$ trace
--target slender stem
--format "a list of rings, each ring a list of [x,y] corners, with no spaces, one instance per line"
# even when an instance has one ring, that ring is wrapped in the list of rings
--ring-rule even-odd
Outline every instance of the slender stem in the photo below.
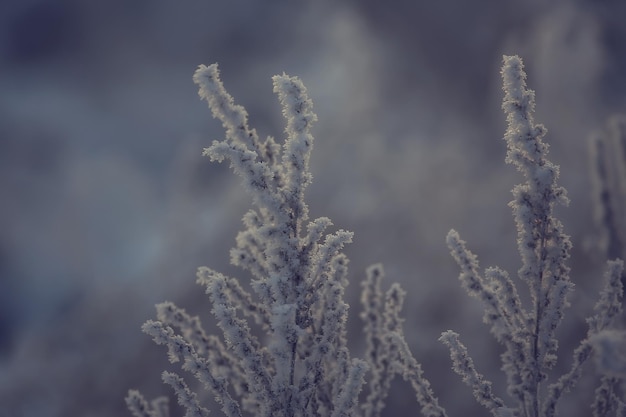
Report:
[[[543,316],[543,305],[545,297],[543,281],[544,275],[544,267],[546,255],[546,231],[549,218],[542,221],[540,234],[541,238],[539,246],[539,264],[538,279],[536,284],[535,305],[535,325],[533,337],[532,355],[534,362],[535,369],[531,373],[533,378],[532,383],[532,391],[530,392],[532,399],[532,408],[530,416],[535,417],[539,417],[539,398],[540,376],[542,371],[539,354],[539,339],[541,328],[541,320]]]

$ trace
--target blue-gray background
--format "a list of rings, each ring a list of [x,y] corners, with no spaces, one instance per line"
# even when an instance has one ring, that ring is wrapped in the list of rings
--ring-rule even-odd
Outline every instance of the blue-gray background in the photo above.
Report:
[[[140,388],[149,397],[171,393],[160,381],[160,371],[168,367],[164,348],[155,345],[138,328],[154,314],[153,304],[169,299],[204,317],[207,329],[215,330],[202,289],[195,285],[195,268],[203,264],[247,280],[248,276],[228,266],[228,252],[250,201],[225,165],[212,164],[200,155],[203,147],[224,134],[199,97],[190,78],[197,65],[219,62],[226,89],[250,112],[250,123],[262,135],[282,136],[283,124],[270,77],[283,71],[301,77],[308,88],[319,117],[311,165],[315,180],[307,193],[312,216],[329,216],[337,226],[356,232],[355,242],[346,250],[350,258],[350,338],[354,356],[363,352],[359,318],[359,283],[368,264],[383,261],[390,282],[399,281],[408,292],[405,310],[407,339],[450,415],[486,415],[450,368],[446,348],[436,341],[442,330],[459,330],[480,370],[497,382],[496,391],[505,396],[497,349],[482,321],[481,306],[460,288],[457,269],[443,242],[448,229],[456,228],[485,266],[497,264],[514,273],[520,266],[509,207],[510,189],[521,177],[504,162],[505,146],[499,70],[502,54],[519,54],[525,61],[531,87],[537,91],[537,120],[548,126],[552,160],[561,165],[562,183],[568,188],[572,203],[558,212],[574,242],[572,278],[579,289],[563,326],[561,366],[566,366],[595,299],[602,268],[601,256],[594,256],[588,154],[588,137],[612,114],[626,111],[626,7],[623,1],[447,0],[434,2],[394,1],[320,1],[4,0],[0,7],[0,417],[128,415],[122,401],[128,388]],[[398,382],[385,415],[417,415],[415,397],[406,384]],[[593,387],[588,381],[579,388],[584,394],[566,397],[566,408],[588,416],[576,399],[590,397]]]

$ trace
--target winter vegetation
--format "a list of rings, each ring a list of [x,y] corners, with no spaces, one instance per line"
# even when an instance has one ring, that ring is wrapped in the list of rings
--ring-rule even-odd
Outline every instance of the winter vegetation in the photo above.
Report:
[[[274,76],[274,92],[278,95],[286,122],[286,138],[282,147],[271,137],[262,140],[249,125],[246,110],[235,103],[222,84],[217,65],[200,66],[193,77],[215,118],[222,122],[227,139],[215,142],[203,152],[213,161],[228,161],[253,199],[253,208],[242,218],[245,228],[237,237],[237,246],[231,250],[231,263],[252,274],[249,293],[241,281],[206,267],[198,268],[197,283],[204,287],[223,338],[207,334],[198,319],[169,301],[157,305],[157,320],[150,320],[141,327],[158,344],[167,346],[169,360],[194,376],[215,399],[226,416],[381,416],[394,377],[400,375],[412,386],[424,417],[448,416],[405,339],[401,311],[406,293],[395,283],[384,294],[380,286],[385,272],[380,264],[368,267],[361,297],[366,347],[364,360],[352,357],[347,339],[348,306],[344,300],[348,260],[342,251],[354,235],[341,229],[327,234],[332,222],[324,216],[310,221],[304,192],[312,179],[309,164],[313,143],[310,127],[317,119],[303,83],[296,77]],[[492,384],[476,367],[458,333],[447,329],[439,339],[449,348],[453,369],[472,390],[476,399],[494,417],[550,417],[558,415],[558,404],[563,394],[575,388],[583,372],[583,366],[594,354],[601,377],[591,409],[595,417],[626,415],[622,382],[626,374],[626,333],[615,326],[622,313],[623,288],[622,284],[623,262],[618,259],[608,262],[604,287],[592,316],[587,319],[588,334],[574,351],[570,370],[552,381],[548,378],[556,363],[559,344],[556,336],[574,287],[569,276],[570,239],[554,212],[556,204],[568,205],[566,190],[557,183],[560,168],[549,160],[544,126],[534,122],[535,93],[527,87],[523,62],[518,56],[504,56],[502,72],[504,96],[503,106],[509,124],[504,137],[508,148],[506,161],[524,175],[525,182],[513,188],[512,208],[518,235],[517,244],[522,263],[517,280],[496,266],[480,271],[477,259],[454,229],[449,232],[446,242],[461,271],[459,278],[469,295],[480,299],[485,307],[484,321],[504,351],[501,356],[509,398],[500,398],[492,391]],[[172,387],[187,417],[205,417],[210,412],[180,374],[164,370],[161,380]],[[168,417],[167,399],[159,398],[149,403],[137,390],[130,390],[125,402],[135,417]],[[520,283],[529,290],[528,306],[520,298]]]
[[[502,358],[502,369],[507,375],[507,392],[515,401],[514,407],[505,407],[505,401],[493,395],[490,384],[475,369],[457,333],[450,331],[443,333],[441,340],[449,346],[455,370],[473,390],[476,397],[495,416],[555,416],[560,396],[574,387],[581,375],[583,363],[590,357],[593,347],[603,346],[602,340],[612,339],[611,346],[619,344],[614,336],[608,337],[611,327],[622,312],[623,287],[620,281],[624,263],[619,259],[608,263],[604,289],[594,315],[588,319],[589,329],[588,336],[575,351],[570,371],[551,384],[547,384],[548,372],[556,365],[558,345],[555,333],[563,318],[569,294],[573,289],[567,264],[571,248],[570,238],[563,231],[563,225],[554,215],[554,205],[568,203],[565,189],[557,185],[559,168],[547,159],[548,145],[542,140],[547,131],[543,126],[534,122],[534,92],[526,88],[526,77],[521,59],[516,56],[505,58],[502,72],[505,95],[502,107],[507,115],[508,128],[505,135],[508,150],[506,160],[525,176],[526,182],[513,188],[514,199],[511,203],[518,232],[518,248],[522,261],[522,267],[518,272],[519,277],[529,288],[531,306],[523,308],[516,285],[507,272],[497,268],[489,268],[480,274],[476,256],[467,249],[465,243],[454,230],[448,234],[447,241],[453,256],[461,268],[460,280],[470,294],[481,299],[485,305],[484,321],[491,326],[492,335],[506,348]],[[616,355],[609,359],[611,348],[596,349],[601,363],[612,362],[602,369],[612,377],[603,377],[601,387],[597,389],[593,410],[594,416],[605,416],[612,412],[622,415],[626,412],[621,391],[614,393],[619,381],[609,369],[620,369],[624,356]],[[543,386],[547,389],[545,395],[540,391]]]
[[[460,273],[444,239],[452,226],[485,267],[497,265],[515,281],[523,307],[531,309],[530,294],[515,274],[521,265],[510,207],[512,185],[523,182],[517,170],[506,164],[500,71],[502,55],[520,54],[536,97],[536,117],[549,128],[550,160],[561,167],[558,183],[567,189],[570,205],[555,205],[555,213],[572,241],[569,307],[554,336],[559,340],[558,360],[540,387],[541,393],[571,369],[572,354],[589,332],[584,318],[593,315],[606,260],[624,256],[609,253],[609,234],[619,231],[602,219],[606,204],[621,194],[614,181],[602,185],[612,197],[601,201],[596,169],[590,170],[589,136],[613,136],[606,116],[626,113],[626,3],[622,1],[454,0],[450,2],[360,1],[260,2],[255,0],[175,2],[165,0],[86,2],[42,0],[5,0],[0,15],[0,193],[0,417],[130,416],[124,399],[129,388],[139,388],[146,398],[170,397],[170,416],[184,415],[169,386],[158,377],[160,370],[179,373],[203,406],[220,416],[220,405],[194,376],[169,363],[165,350],[139,329],[148,318],[156,321],[154,305],[167,299],[201,321],[205,333],[224,340],[206,295],[194,278],[200,264],[237,280],[256,299],[250,273],[230,264],[230,251],[252,199],[225,164],[209,163],[200,151],[224,135],[221,124],[208,117],[190,77],[202,57],[218,63],[228,92],[249,111],[249,125],[282,141],[284,121],[272,90],[272,74],[297,74],[307,87],[319,120],[311,129],[317,141],[308,166],[315,180],[305,189],[310,218],[329,216],[337,227],[329,226],[330,235],[340,228],[354,232],[352,242],[341,250],[350,260],[343,300],[350,306],[346,329],[350,354],[367,362],[368,331],[363,328],[360,284],[370,263],[384,263],[381,293],[396,281],[407,293],[402,312],[404,339],[449,417],[490,415],[451,367],[449,349],[438,340],[443,330],[453,329],[471,356],[475,369],[492,383],[492,393],[512,409],[517,404],[509,394],[500,356],[506,349],[482,322],[482,299],[468,296],[455,277]],[[601,376],[602,362],[587,360],[577,386],[558,401],[559,415],[588,417]],[[414,388],[402,378],[389,376],[379,380],[390,387],[380,415],[398,417],[420,414]],[[620,359],[619,330],[590,339],[611,358]],[[247,316],[251,332],[267,347],[264,329]],[[365,404],[373,380],[368,370],[358,403]]]

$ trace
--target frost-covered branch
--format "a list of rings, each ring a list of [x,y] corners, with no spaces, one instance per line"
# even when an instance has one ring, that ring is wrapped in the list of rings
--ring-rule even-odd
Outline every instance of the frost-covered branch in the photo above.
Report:
[[[516,56],[505,56],[502,71],[504,98],[502,107],[507,116],[508,127],[504,137],[507,144],[506,162],[514,165],[523,175],[526,181],[512,189],[514,198],[511,203],[518,234],[518,249],[523,263],[518,275],[530,290],[530,308],[523,308],[515,285],[506,272],[498,268],[488,268],[482,276],[479,271],[477,257],[468,250],[456,231],[452,230],[447,236],[447,244],[461,269],[460,279],[470,295],[480,298],[485,306],[485,322],[492,326],[492,333],[505,348],[502,368],[507,374],[508,392],[517,402],[515,407],[507,408],[490,392],[490,386],[474,368],[465,348],[460,342],[456,333],[449,331],[444,333],[441,340],[449,346],[455,369],[473,389],[479,401],[495,415],[505,413],[527,417],[547,417],[555,415],[557,402],[563,392],[570,390],[580,378],[581,366],[591,356],[593,335],[606,326],[621,308],[622,287],[615,282],[622,268],[615,263],[610,263],[606,287],[594,315],[589,321],[591,339],[584,340],[574,354],[574,362],[571,371],[549,386],[545,395],[541,388],[556,360],[558,342],[554,334],[563,319],[568,295],[573,289],[567,264],[571,247],[570,239],[563,231],[563,225],[554,215],[555,205],[568,203],[565,189],[557,184],[559,168],[548,159],[548,146],[543,139],[547,131],[543,126],[534,122],[534,92],[526,88],[526,76],[521,59]]]
[[[499,416],[500,410],[504,408],[504,403],[501,399],[494,395],[491,388],[492,383],[486,380],[482,374],[478,373],[474,366],[473,361],[469,356],[466,347],[460,342],[458,334],[452,331],[447,331],[442,334],[439,340],[448,346],[450,350],[455,372],[461,376],[466,384],[472,387],[474,395],[478,402],[489,410],[495,417]]]
[[[167,346],[170,360],[182,363],[182,368],[196,376],[213,395],[228,417],[242,416],[246,412],[265,417],[346,416],[360,415],[359,394],[364,385],[367,372],[374,362],[380,368],[381,362],[350,358],[346,329],[348,306],[343,299],[347,281],[347,259],[341,250],[352,240],[352,233],[342,230],[326,232],[333,223],[325,216],[310,221],[304,193],[312,178],[308,165],[314,140],[309,128],[317,119],[303,84],[299,79],[283,74],[272,79],[287,122],[286,138],[282,147],[270,137],[261,142],[255,130],[248,126],[246,110],[236,104],[223,87],[217,65],[199,67],[194,76],[201,98],[206,99],[214,116],[223,122],[227,139],[213,142],[203,153],[218,162],[228,159],[234,172],[240,176],[253,198],[253,207],[243,218],[244,230],[238,234],[235,247],[231,252],[231,262],[252,273],[251,294],[235,279],[205,267],[198,268],[197,282],[205,288],[224,340],[205,333],[198,318],[169,302],[157,305],[157,321],[148,321],[143,328],[159,344]],[[399,314],[403,295],[399,287],[393,286],[377,313],[384,322],[385,331],[370,329],[390,353],[385,367],[394,369],[381,378],[387,380],[398,373],[399,358],[389,333],[401,334]],[[190,415],[202,415],[205,409],[180,375],[166,373],[163,379],[174,388],[180,402]],[[389,383],[373,384],[380,393],[371,393],[362,409],[373,410],[367,417],[379,416]],[[135,413],[151,413],[150,407],[137,392],[129,396],[129,408]]]

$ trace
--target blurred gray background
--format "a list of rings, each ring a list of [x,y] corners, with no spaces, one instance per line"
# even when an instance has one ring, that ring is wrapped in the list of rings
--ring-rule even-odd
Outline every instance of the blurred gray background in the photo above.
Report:
[[[577,291],[563,326],[559,370],[567,367],[597,294],[603,258],[586,243],[593,236],[587,138],[612,115],[626,110],[626,3],[617,0],[571,1],[509,0],[375,1],[371,0],[321,1],[3,0],[0,7],[0,417],[129,415],[122,400],[129,388],[139,388],[149,397],[173,394],[160,381],[160,372],[168,367],[165,351],[139,330],[142,322],[154,316],[154,304],[168,299],[203,317],[207,329],[215,331],[203,291],[195,283],[195,269],[202,264],[246,280],[248,275],[229,266],[228,253],[250,201],[226,165],[212,164],[200,155],[203,147],[224,136],[219,122],[213,120],[190,78],[198,65],[219,62],[225,87],[249,112],[251,125],[263,136],[283,137],[283,123],[270,76],[283,72],[300,77],[307,86],[319,118],[314,128],[316,140],[311,162],[314,181],[307,194],[312,217],[329,216],[337,227],[355,231],[355,242],[347,248],[351,271],[347,294],[351,309],[349,335],[355,357],[363,353],[358,285],[368,264],[383,262],[390,282],[400,282],[408,292],[405,310],[407,339],[450,416],[488,414],[475,404],[470,391],[451,370],[447,349],[436,340],[444,329],[459,331],[479,369],[497,383],[496,393],[505,396],[498,349],[482,322],[482,306],[464,293],[457,280],[458,270],[443,241],[450,227],[457,229],[485,266],[500,265],[514,275],[520,266],[509,203],[511,187],[522,180],[512,167],[506,165],[500,72],[502,54],[518,54],[525,60],[529,86],[537,92],[537,121],[547,125],[552,160],[561,166],[561,183],[569,190],[571,205],[558,211],[575,246],[571,263]],[[417,415],[416,399],[407,384],[397,381],[385,415]],[[578,395],[565,397],[564,410],[583,417],[593,389],[594,367],[589,366]]]

